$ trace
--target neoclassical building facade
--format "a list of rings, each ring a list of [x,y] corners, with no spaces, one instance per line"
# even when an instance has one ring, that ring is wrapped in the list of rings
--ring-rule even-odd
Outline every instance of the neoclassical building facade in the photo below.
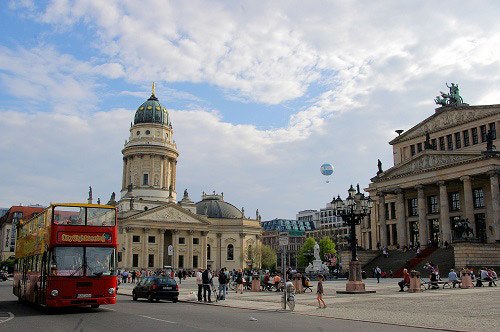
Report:
[[[224,194],[203,194],[201,201],[194,203],[185,189],[182,199],[177,203],[176,177],[178,152],[173,136],[173,131],[168,111],[158,100],[153,89],[151,97],[138,108],[130,128],[130,135],[122,151],[123,157],[123,169],[121,199],[117,202],[119,231],[118,266],[125,269],[141,268],[155,269],[170,265],[175,269],[191,269],[211,267],[218,269],[222,267],[232,268],[258,267],[260,260],[256,254],[261,242],[261,229],[258,216],[254,219],[245,217],[244,212],[224,200]]]
[[[500,148],[497,132],[500,122],[500,105],[470,106],[466,104],[456,106],[444,106],[436,109],[434,114],[397,137],[390,142],[393,148],[394,166],[384,171],[379,163],[379,171],[365,190],[376,200],[371,215],[358,228],[358,238],[361,242],[361,246],[367,249],[375,249],[378,244],[392,248],[418,243],[423,247],[433,244],[453,243],[460,235],[457,231],[460,223],[467,219],[472,230],[470,241],[484,243],[500,242],[500,195],[499,191],[500,155],[495,146]]]

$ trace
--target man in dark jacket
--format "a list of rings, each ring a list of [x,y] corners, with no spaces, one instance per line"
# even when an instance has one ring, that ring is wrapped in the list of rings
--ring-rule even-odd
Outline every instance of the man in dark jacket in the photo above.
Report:
[[[211,303],[211,293],[212,275],[209,266],[202,274],[203,290],[203,294],[204,302],[207,302],[207,291],[208,293],[208,302]]]

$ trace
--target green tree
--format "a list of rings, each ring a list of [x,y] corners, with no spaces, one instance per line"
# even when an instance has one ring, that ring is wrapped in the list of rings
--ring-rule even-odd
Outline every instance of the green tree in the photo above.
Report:
[[[270,246],[266,245],[262,245],[261,248],[261,264],[262,268],[272,270],[276,267],[277,259],[277,254]]]
[[[309,265],[314,259],[314,251],[315,239],[311,237],[308,237],[300,249],[298,254],[297,257],[299,266],[300,266],[304,267]]]
[[[334,255],[337,253],[335,244],[329,237],[325,236],[319,241],[320,253],[320,257],[323,261],[325,257],[325,255],[330,254]]]

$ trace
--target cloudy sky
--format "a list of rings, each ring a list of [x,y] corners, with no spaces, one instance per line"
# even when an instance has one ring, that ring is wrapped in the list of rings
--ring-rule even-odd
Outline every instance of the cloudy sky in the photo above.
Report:
[[[365,188],[377,170],[377,159],[382,160],[384,170],[392,165],[392,150],[388,142],[397,135],[395,129],[408,129],[432,114],[436,106],[432,100],[452,82],[459,83],[464,101],[472,105],[500,103],[500,20],[500,4],[496,1],[418,1],[236,1],[96,0],[6,1],[0,5],[0,208],[18,204],[47,204],[52,201],[86,201],[88,186],[93,186],[94,196],[105,202],[113,191],[119,193],[121,186],[122,160],[121,151],[136,109],[149,97],[153,80],[157,85],[157,96],[170,112],[179,151],[177,187],[178,196],[186,187],[193,201],[199,201],[202,192],[223,192],[226,200],[254,217],[257,208],[264,219],[293,218],[300,209],[320,209],[337,194],[344,196],[351,182]],[[326,162],[335,166],[328,184],[320,173],[320,165]]]

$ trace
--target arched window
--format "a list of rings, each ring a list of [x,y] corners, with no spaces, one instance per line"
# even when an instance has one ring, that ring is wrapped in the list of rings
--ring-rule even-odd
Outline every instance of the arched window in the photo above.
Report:
[[[227,258],[228,262],[230,259],[231,261],[234,260],[234,246],[231,244],[230,243],[227,247]]]
[[[211,248],[210,244],[207,244],[206,253],[207,251],[207,260],[211,260]]]

